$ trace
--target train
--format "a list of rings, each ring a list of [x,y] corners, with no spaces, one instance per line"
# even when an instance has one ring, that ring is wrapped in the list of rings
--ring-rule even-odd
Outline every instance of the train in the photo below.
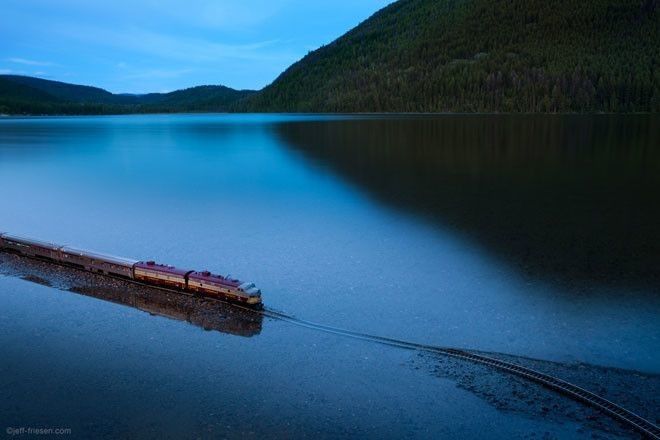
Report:
[[[261,291],[252,282],[243,282],[228,275],[224,276],[205,271],[183,269],[153,261],[142,261],[105,254],[28,238],[6,233],[0,233],[0,249],[33,258],[49,261],[99,274],[113,276],[136,281],[146,284],[194,294],[200,296],[218,299],[255,307],[262,306]]]
[[[113,281],[91,280],[85,277],[76,277],[77,269],[62,265],[58,271],[48,270],[49,262],[9,252],[0,252],[0,274],[20,277],[26,281],[43,285],[51,285],[73,293],[134,308],[150,314],[187,322],[208,331],[212,330],[241,337],[252,337],[261,333],[264,315],[246,310],[236,310],[230,303],[220,302],[196,301],[186,295],[181,295],[175,292],[156,290],[147,288],[134,290],[126,288],[130,282],[123,283]]]

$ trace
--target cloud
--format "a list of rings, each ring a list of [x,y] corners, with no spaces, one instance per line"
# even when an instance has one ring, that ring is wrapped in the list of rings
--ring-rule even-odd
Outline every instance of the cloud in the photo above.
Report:
[[[277,39],[263,40],[246,43],[220,43],[202,38],[183,37],[166,33],[150,31],[135,27],[125,28],[108,28],[85,26],[62,26],[58,29],[60,34],[88,45],[112,47],[124,54],[131,53],[138,53],[166,60],[172,60],[185,61],[189,63],[217,63],[219,59],[227,59],[273,61],[290,60],[296,56],[284,50],[273,50],[281,42]],[[126,67],[126,64],[119,63],[116,67]]]
[[[259,26],[282,10],[292,0],[281,0],[277,1],[267,0],[244,0],[240,2],[230,2],[217,0],[213,1],[203,0],[190,0],[184,3],[177,0],[160,0],[152,3],[153,8],[150,13],[157,11],[164,16],[168,16],[180,23],[185,23],[197,27],[201,26],[216,29],[231,30],[251,28]]]
[[[54,63],[33,60],[22,58],[17,57],[13,57],[11,58],[7,58],[6,61],[11,62],[16,64],[20,64],[34,66],[50,66]]]
[[[139,71],[123,76],[124,79],[129,79],[158,78],[160,79],[165,78],[177,78],[183,75],[193,72],[193,69],[149,69],[147,70]]]
[[[32,72],[30,72],[23,70],[18,70],[6,68],[0,68],[0,74],[7,75],[21,75],[25,76],[32,75]]]
[[[295,0],[119,0],[92,3],[88,0],[1,0],[2,12],[0,16],[0,39],[5,47],[0,52],[0,66],[15,74],[22,70],[46,72],[53,77],[81,83],[90,83],[114,90],[174,89],[193,84],[210,84],[221,83],[240,88],[258,88],[270,82],[289,65],[331,39],[391,0],[337,0],[333,2],[323,2]]]

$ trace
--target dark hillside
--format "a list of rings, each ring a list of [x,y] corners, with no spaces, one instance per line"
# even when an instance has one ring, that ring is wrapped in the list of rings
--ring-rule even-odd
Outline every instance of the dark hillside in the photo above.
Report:
[[[245,102],[240,110],[261,111],[366,112],[434,112],[451,111],[474,112],[548,112],[599,111],[624,112],[660,110],[660,38],[657,0],[400,0],[379,12],[334,42],[311,53],[293,65],[258,95]]]
[[[52,102],[58,102],[59,100],[55,97],[47,93],[24,84],[19,84],[0,76],[0,102],[14,102],[29,101]],[[3,109],[0,103],[0,112],[1,114]]]
[[[105,90],[95,87],[70,84],[61,82],[26,76],[12,75],[3,75],[2,78],[7,80],[39,90],[52,96],[61,101],[84,103],[120,103],[124,102],[124,95],[115,95]],[[126,101],[130,101],[130,97],[127,97]]]
[[[176,91],[169,93],[160,95],[160,100],[154,101],[151,106],[145,104],[144,108],[152,108],[173,111],[226,111],[230,104],[256,93],[250,90],[237,90],[222,86],[218,86],[204,85]]]
[[[20,114],[116,114],[165,112],[227,111],[231,104],[254,93],[248,90],[236,90],[221,86],[199,86],[167,93],[153,93],[141,95],[127,94],[114,94],[100,88],[77,85],[31,77],[12,75],[0,75],[0,113]]]

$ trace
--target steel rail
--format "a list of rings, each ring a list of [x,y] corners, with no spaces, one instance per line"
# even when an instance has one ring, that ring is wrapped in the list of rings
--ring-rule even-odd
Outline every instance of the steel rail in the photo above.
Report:
[[[267,309],[263,309],[261,313],[265,316],[281,320],[305,327],[340,335],[408,349],[442,354],[476,363],[487,365],[527,379],[570,397],[575,400],[599,410],[652,439],[660,439],[660,428],[642,417],[606,399],[576,385],[563,380],[520,365],[459,349],[435,346],[362,333],[323,325],[299,319],[282,313]]]
[[[429,345],[353,331],[325,325],[308,321],[264,307],[260,308],[249,307],[220,299],[206,297],[201,298],[220,302],[233,307],[306,328],[356,339],[363,340],[405,349],[435,353],[489,366],[515,375],[539,384],[598,410],[651,439],[660,440],[660,428],[656,425],[640,416],[608,400],[576,385],[563,380],[520,365],[460,349]],[[153,289],[195,297],[200,297],[192,293],[150,284],[109,274],[102,274],[91,272],[95,275],[103,276]],[[21,255],[25,257],[59,265],[89,273],[90,271],[55,261]]]

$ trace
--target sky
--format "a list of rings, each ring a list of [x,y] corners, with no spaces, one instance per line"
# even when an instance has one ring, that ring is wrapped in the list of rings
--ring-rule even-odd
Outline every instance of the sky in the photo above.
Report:
[[[334,40],[393,0],[120,0],[102,1],[78,0],[2,0],[0,19],[0,74],[19,74],[100,87],[115,93],[165,92],[202,84],[220,84],[239,89],[259,89],[269,84],[285,69],[310,51]]]

